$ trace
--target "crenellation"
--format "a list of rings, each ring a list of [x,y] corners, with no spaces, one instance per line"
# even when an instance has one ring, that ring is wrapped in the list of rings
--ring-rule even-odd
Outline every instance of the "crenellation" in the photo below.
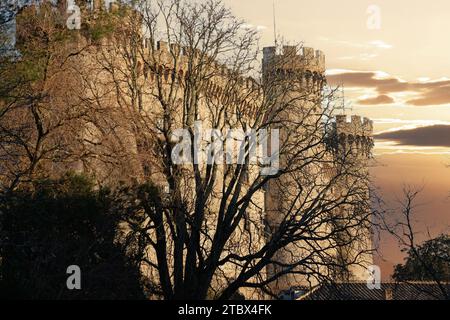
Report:
[[[271,59],[276,56],[276,47],[264,47],[263,50],[263,56],[266,61]]]
[[[315,57],[315,52],[313,48],[307,47],[303,47],[303,54],[300,56],[303,56],[306,61],[308,62],[314,59]]]
[[[334,134],[341,146],[343,146],[345,151],[347,148],[355,154],[359,154],[366,158],[371,156],[371,151],[373,147],[373,122],[367,118],[355,115],[352,115],[349,120],[346,115],[337,115],[335,118],[335,127]],[[359,150],[355,153],[353,150]]]
[[[156,41],[156,50],[152,53],[157,61],[153,61],[156,65],[154,69],[156,73],[167,74],[177,74],[181,84],[183,82],[187,72],[191,49],[181,46],[175,43],[170,44],[165,41]],[[209,94],[218,95],[219,92],[224,92],[224,83],[226,83],[228,79],[234,79],[242,90],[255,90],[257,82],[251,77],[247,77],[241,76],[226,66],[216,61],[211,61],[210,66],[211,70],[217,73],[210,79],[205,87]],[[155,48],[154,43],[148,38],[143,40],[146,48]],[[199,57],[202,50],[194,49],[194,59]],[[168,76],[164,79],[168,82],[178,77],[170,77]],[[174,59],[178,59],[176,70],[174,70]],[[154,79],[151,73],[149,79]],[[207,89],[212,87],[214,90]]]
[[[312,72],[316,72],[323,75],[325,71],[325,56],[323,52],[309,47],[301,47],[299,50],[297,46],[283,46],[282,54],[277,54],[276,47],[265,47],[263,50],[263,63],[267,69],[276,66],[277,69],[283,69],[293,71],[303,71],[308,70]]]
[[[356,115],[352,115],[349,120],[346,115],[337,115],[335,118],[336,129],[338,132],[338,134],[342,133],[355,135],[358,136],[372,136],[373,132],[373,121],[367,118]]]
[[[297,54],[297,47],[295,46],[291,46],[285,45],[287,46],[283,46],[283,55],[288,56],[296,56]]]
[[[171,65],[174,66],[173,55],[178,59],[176,73],[183,75],[187,73],[189,58],[191,49],[179,45],[174,43],[169,44],[167,41],[156,41],[156,50],[152,53],[158,61],[154,61],[157,65],[156,70],[163,69],[171,69]],[[226,66],[216,61],[211,61],[210,66],[211,70],[215,70],[217,72],[212,81],[219,86],[225,82],[225,78],[236,79],[240,87],[244,89],[254,89],[256,82],[252,77],[242,77]],[[155,48],[155,47],[151,40],[147,38],[143,41],[146,48]],[[194,59],[201,55],[201,50],[197,49],[194,49]],[[174,70],[169,70],[170,72],[174,72]]]
[[[163,41],[157,41],[157,50],[161,52],[162,53],[168,53],[169,51],[169,47],[167,42]]]
[[[170,43],[171,52],[177,57],[178,57],[183,54],[183,51],[180,45],[178,44],[172,43],[171,45]]]
[[[362,117],[358,115],[351,115],[351,123],[352,123],[356,126],[360,126],[358,125],[362,124]]]

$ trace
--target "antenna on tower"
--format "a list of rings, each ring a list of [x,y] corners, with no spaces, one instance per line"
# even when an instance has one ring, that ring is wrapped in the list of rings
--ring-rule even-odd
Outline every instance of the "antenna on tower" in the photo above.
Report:
[[[353,109],[352,101],[346,102],[345,93],[345,88],[343,83],[341,84],[342,100],[342,112],[344,116],[346,113],[347,107],[352,113]]]
[[[345,91],[344,84],[342,84],[342,99],[343,104],[342,106],[344,116],[346,113],[345,96]]]
[[[274,36],[274,44],[276,48],[277,46],[277,39],[276,22],[276,17],[275,4],[275,0],[273,0],[273,20]]]

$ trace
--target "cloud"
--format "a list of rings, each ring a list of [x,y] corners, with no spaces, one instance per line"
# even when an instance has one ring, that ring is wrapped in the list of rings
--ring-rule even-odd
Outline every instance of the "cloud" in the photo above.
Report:
[[[381,124],[398,125],[398,126],[388,130],[391,131],[397,131],[411,129],[415,129],[421,127],[425,127],[437,125],[450,125],[450,121],[438,120],[428,120],[420,119],[412,120],[408,119],[388,118],[376,118],[372,120],[377,124]],[[379,133],[384,133],[388,131],[379,132]]]
[[[368,49],[389,49],[393,48],[393,45],[387,43],[381,40],[375,40],[367,42],[355,42],[344,40],[338,40],[332,39],[325,37],[318,37],[319,40],[328,42],[343,46],[355,48]]]
[[[403,103],[415,106],[422,106],[443,105],[450,104],[450,80],[446,78],[433,81],[408,82],[397,77],[391,76],[379,71],[354,71],[342,70],[342,72],[332,72],[327,76],[328,82],[332,85],[337,85],[344,84],[346,88],[369,88],[375,90],[379,96],[388,96],[394,93],[405,93],[406,96],[410,96]]]
[[[450,125],[432,125],[434,126],[420,127],[416,128],[407,130],[401,130],[381,133],[377,135],[375,135],[375,139],[380,140],[386,140],[393,141],[400,145],[416,146],[421,147],[450,147]]]
[[[355,42],[343,40],[337,40],[331,39],[324,37],[319,37],[319,40],[323,41],[340,46],[349,47],[347,48],[355,49],[351,55],[339,57],[336,59],[343,60],[356,60],[367,61],[372,60],[378,57],[381,51],[392,48],[393,46],[381,40],[375,40],[367,42]],[[358,53],[354,51],[360,51]]]
[[[362,99],[361,99],[357,101],[358,104],[365,105],[374,105],[387,104],[391,104],[395,102],[393,98],[387,95],[380,95],[372,98]]]
[[[377,55],[379,54],[371,53],[362,53],[357,56],[345,56],[337,58],[337,59],[342,60],[352,60],[359,59],[363,61],[366,61],[371,60],[379,56]]]
[[[447,82],[442,82],[442,85],[431,89],[420,97],[415,99],[408,100],[407,103],[416,106],[439,105],[447,104],[450,103],[450,82],[446,81]]]
[[[392,77],[379,77],[378,73],[374,71],[365,71],[361,72],[355,71],[349,71],[341,73],[335,73],[327,77],[329,84],[336,84],[343,83],[347,87],[358,87],[373,88],[383,93],[405,91],[408,87],[408,82],[402,82],[400,79]]]
[[[380,40],[377,40],[369,42],[369,44],[375,47],[375,48],[384,49],[391,49],[393,46],[384,42],[385,41]]]

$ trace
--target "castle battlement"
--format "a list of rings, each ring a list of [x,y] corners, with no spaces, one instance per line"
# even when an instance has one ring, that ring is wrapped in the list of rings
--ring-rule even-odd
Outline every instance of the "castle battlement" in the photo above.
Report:
[[[338,134],[345,134],[349,135],[358,136],[371,137],[373,133],[373,121],[367,118],[355,115],[353,115],[349,118],[345,115],[336,115],[336,129]]]
[[[373,139],[373,122],[367,118],[355,115],[352,115],[349,120],[346,115],[336,115],[335,129],[334,133],[338,143],[345,149],[350,148],[351,151],[355,148],[360,152],[367,157],[370,157],[372,148],[374,144]]]
[[[277,54],[276,47],[265,47],[263,50],[263,62],[265,66],[273,67],[279,69],[283,69],[287,71],[299,71],[315,73],[322,75],[326,71],[325,59],[325,55],[322,51],[307,47],[287,46],[283,46],[281,54]]]
[[[201,50],[188,48],[175,43],[170,43],[163,41],[157,41],[155,46],[149,39],[145,39],[144,42],[145,48],[154,50],[150,53],[155,57],[156,70],[170,75],[174,74],[183,79],[187,74],[189,66],[188,65],[190,61],[195,63],[195,59],[200,59],[202,53]],[[251,77],[245,77],[235,73],[232,70],[216,61],[208,61],[209,57],[203,57],[204,63],[208,65],[212,73],[214,73],[214,77],[211,81],[213,85],[220,86],[228,80],[232,79],[237,82],[242,89],[255,89],[257,84],[256,80]],[[169,76],[167,80],[171,80]]]
[[[146,79],[152,82],[156,80],[156,75],[166,84],[177,82],[180,86],[184,86],[189,76],[189,67],[195,67],[197,63],[202,64],[205,68],[204,70],[208,75],[200,89],[206,96],[220,100],[224,103],[230,104],[234,104],[239,107],[244,114],[249,115],[254,113],[260,97],[260,86],[254,78],[245,76],[233,71],[225,65],[221,64],[204,54],[201,50],[188,48],[175,43],[169,43],[165,41],[157,41],[155,44],[148,39],[144,39],[144,47],[148,50],[148,54],[152,57],[148,61],[151,65],[142,66],[142,71]]]

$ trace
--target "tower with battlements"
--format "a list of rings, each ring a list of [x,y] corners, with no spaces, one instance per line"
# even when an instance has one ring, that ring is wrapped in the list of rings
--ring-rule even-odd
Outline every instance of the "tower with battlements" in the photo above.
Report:
[[[275,47],[264,48],[263,65],[263,78],[267,85],[277,84],[269,92],[289,90],[286,95],[275,94],[279,106],[287,106],[286,110],[277,110],[277,121],[282,124],[280,128],[280,149],[284,145],[294,154],[303,147],[301,140],[305,137],[313,137],[306,142],[313,144],[315,135],[319,140],[322,133],[317,131],[322,115],[323,88],[326,84],[325,69],[325,55],[320,51],[305,47],[299,49],[295,46],[284,46],[280,54]],[[337,146],[325,156],[332,165],[307,169],[312,176],[327,176],[326,172],[334,173],[340,169],[340,161],[344,158],[343,166],[350,162],[355,165],[354,171],[360,178],[368,174],[367,165],[373,144],[372,135],[373,124],[370,120],[353,115],[350,122],[345,116],[336,116],[327,133]],[[294,174],[286,174],[276,180],[269,183],[265,197],[266,218],[269,229],[274,233],[289,213],[296,210],[301,211],[300,207],[296,209],[296,193],[287,191],[305,187],[301,183],[302,177]],[[304,275],[308,271],[299,269],[286,270],[286,268],[309,256],[308,248],[288,244],[286,248],[278,251],[275,258],[275,263],[268,267],[268,276],[287,272],[271,285],[272,292],[281,292],[294,287],[312,285],[315,281]],[[364,239],[360,248],[343,246],[329,254],[339,261],[347,261],[350,266],[345,280],[365,280],[367,276],[365,267],[372,264],[370,230],[363,227],[355,230],[354,234]],[[281,167],[296,160],[286,152],[281,154]],[[356,194],[364,202],[369,203],[369,193],[365,186],[361,186],[365,192]],[[346,179],[342,179],[337,188],[343,190],[353,184]],[[352,262],[357,261],[356,252],[367,252],[354,267]],[[347,208],[350,213],[357,210],[371,210],[366,208]],[[336,239],[342,243],[346,240],[342,234],[342,239]],[[311,197],[314,197],[314,190],[311,190]],[[337,211],[336,215],[346,214]],[[328,145],[321,146],[328,149]]]
[[[374,145],[373,138],[373,122],[369,119],[354,115],[349,118],[345,115],[337,115],[331,133],[335,150],[331,153],[335,163],[335,170],[339,170],[346,163],[351,163],[352,167],[350,168],[348,177],[338,182],[338,186],[343,189],[349,189],[353,188],[358,191],[353,193],[351,198],[354,198],[356,203],[362,203],[362,207],[349,205],[348,212],[353,213],[361,213],[370,215],[370,195],[368,183],[369,179],[369,164],[372,157],[372,150]],[[342,261],[350,264],[348,272],[341,280],[347,281],[351,280],[366,281],[368,275],[367,268],[373,264],[371,226],[363,223],[349,230],[347,234],[342,236],[342,241],[347,241],[351,237],[360,239],[350,245],[339,248],[337,255],[338,259]],[[341,211],[336,214],[348,214]]]

